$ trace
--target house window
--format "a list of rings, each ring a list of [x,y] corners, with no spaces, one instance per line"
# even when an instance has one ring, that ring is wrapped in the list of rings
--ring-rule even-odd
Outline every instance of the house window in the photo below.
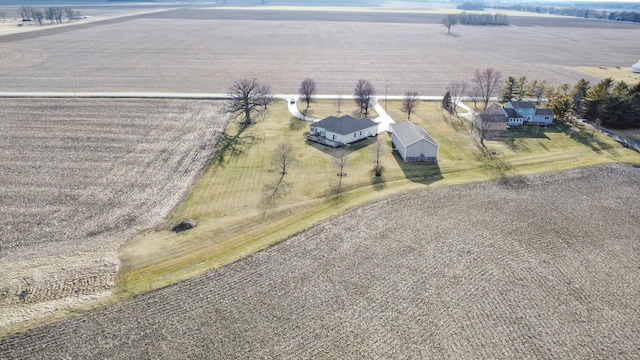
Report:
[[[333,141],[334,140],[336,140],[336,136],[334,133],[332,136]]]
[[[357,135],[358,134],[354,133],[354,138],[357,136]]]
[[[549,120],[550,118],[550,116],[546,116],[545,115],[544,120]]]
[[[530,113],[534,112],[533,111],[533,109],[530,109]]]
[[[362,135],[362,131],[360,131],[359,135]]]

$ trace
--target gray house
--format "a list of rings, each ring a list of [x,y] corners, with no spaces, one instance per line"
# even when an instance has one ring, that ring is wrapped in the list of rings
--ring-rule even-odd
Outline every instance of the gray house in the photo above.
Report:
[[[308,136],[308,140],[334,147],[346,145],[351,143],[368,137],[377,136],[378,132],[378,123],[366,118],[361,118],[357,119],[349,115],[345,115],[340,117],[331,116],[311,124]]]
[[[405,162],[414,161],[433,162],[437,162],[438,145],[428,134],[424,129],[408,121],[398,124],[391,124],[391,136],[394,147],[399,153]]]

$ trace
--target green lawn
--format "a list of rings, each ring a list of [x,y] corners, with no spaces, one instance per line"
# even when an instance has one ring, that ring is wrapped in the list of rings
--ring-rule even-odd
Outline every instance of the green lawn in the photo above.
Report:
[[[561,125],[548,128],[527,128],[513,129],[500,140],[484,141],[491,155],[483,151],[467,120],[451,117],[438,108],[439,102],[421,102],[411,120],[424,127],[440,146],[438,165],[406,164],[390,151],[390,136],[381,133],[383,176],[377,179],[372,173],[376,152],[376,140],[368,140],[345,148],[333,149],[304,141],[309,124],[291,117],[283,101],[273,105],[268,115],[256,124],[244,129],[233,123],[228,127],[215,155],[185,200],[169,217],[165,226],[139,235],[121,249],[122,268],[117,281],[118,294],[123,297],[169,284],[244,257],[301,231],[348,208],[396,194],[412,190],[490,180],[518,174],[544,172],[610,162],[627,162],[640,163],[640,155],[621,146],[602,134],[591,135],[591,130]],[[290,192],[274,207],[265,209],[261,205],[265,185],[277,179],[278,173],[271,164],[272,153],[279,143],[291,143],[297,161],[285,177],[290,185]],[[327,195],[332,184],[338,180],[335,159],[342,154],[347,154],[346,176],[342,180],[348,190],[340,202]],[[327,100],[311,104],[309,115],[319,118],[337,113],[337,102]],[[183,219],[195,219],[198,227],[179,234],[168,231],[168,225]],[[397,122],[407,117],[400,110],[400,102],[389,101],[386,108]],[[352,100],[341,100],[341,113],[357,113]]]

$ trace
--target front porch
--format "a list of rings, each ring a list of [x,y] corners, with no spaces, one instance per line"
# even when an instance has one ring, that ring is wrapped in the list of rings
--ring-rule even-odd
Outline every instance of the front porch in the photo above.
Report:
[[[324,138],[326,137],[318,136],[317,134],[311,135],[313,134],[309,134],[308,136],[307,134],[307,140],[322,144],[328,146],[336,148],[336,147],[345,146],[342,143],[328,139]]]

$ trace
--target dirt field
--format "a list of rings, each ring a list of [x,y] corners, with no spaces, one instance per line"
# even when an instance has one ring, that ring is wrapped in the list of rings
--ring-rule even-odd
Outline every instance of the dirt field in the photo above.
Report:
[[[637,359],[640,345],[640,269],[638,265],[640,258],[640,168],[628,165],[610,165],[467,186],[431,190],[393,198],[353,210],[246,259],[191,280],[55,324],[0,339],[0,358],[291,358],[600,358]]]
[[[194,101],[132,100],[100,100],[4,99],[0,108],[0,184],[0,218],[4,219],[0,231],[0,327],[29,315],[30,311],[56,307],[56,303],[40,303],[72,296],[102,295],[111,289],[119,264],[117,249],[136,232],[158,224],[182,198],[213,150],[218,135],[226,124],[218,112],[218,104]]]
[[[235,79],[255,76],[270,84],[276,93],[296,93],[302,78],[311,77],[316,79],[320,93],[351,94],[355,82],[362,77],[371,80],[381,93],[387,80],[389,94],[400,95],[410,89],[426,95],[441,95],[450,81],[470,79],[475,69],[493,67],[505,74],[549,81],[555,84],[574,83],[584,76],[593,82],[598,78],[572,68],[579,66],[627,67],[638,61],[637,42],[640,25],[590,21],[585,19],[514,17],[512,26],[504,27],[457,26],[453,28],[454,36],[447,36],[445,28],[439,24],[442,14],[349,12],[337,13],[317,11],[248,11],[187,8],[68,28],[60,33],[41,31],[30,34],[35,37],[12,42],[12,36],[0,37],[0,80],[5,91],[140,91],[225,92]]]
[[[582,77],[597,81],[572,66],[626,66],[636,61],[639,25],[597,22],[578,19],[519,18],[509,27],[454,27],[454,36],[447,36],[439,14],[386,11],[379,12],[275,11],[247,11],[192,8],[126,17],[121,16],[145,10],[144,5],[117,6],[116,10],[99,7],[79,7],[83,14],[110,20],[0,36],[0,81],[3,91],[125,91],[225,92],[235,79],[254,76],[270,84],[276,93],[295,93],[302,78],[315,77],[321,93],[350,94],[358,78],[370,79],[381,94],[387,81],[390,96],[414,89],[425,95],[440,95],[451,80],[468,80],[476,68],[493,67],[508,75],[548,80],[554,83],[573,83]],[[0,327],[30,317],[33,313],[49,312],[70,305],[69,296],[81,301],[108,295],[119,265],[116,249],[135,232],[158,223],[179,200],[214,147],[216,130],[225,128],[215,106],[205,102],[132,100],[4,100],[0,109],[0,215],[4,219],[0,231]]]

